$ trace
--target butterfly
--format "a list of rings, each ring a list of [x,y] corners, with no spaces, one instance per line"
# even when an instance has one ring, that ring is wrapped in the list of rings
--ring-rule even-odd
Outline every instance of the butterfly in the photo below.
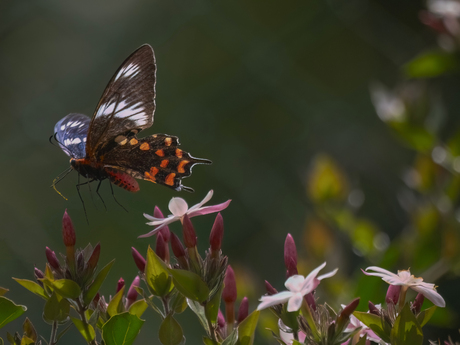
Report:
[[[99,181],[98,189],[103,180],[108,179],[111,183],[131,192],[138,192],[139,185],[136,179],[149,181],[177,190],[193,191],[193,189],[182,185],[181,179],[191,175],[192,167],[196,164],[211,164],[210,160],[197,158],[178,148],[179,142],[177,137],[164,134],[156,134],[141,139],[137,136],[139,132],[152,126],[154,119],[155,101],[156,65],[153,48],[149,45],[145,44],[132,53],[121,65],[110,80],[101,98],[91,119],[86,115],[75,113],[69,114],[56,123],[53,136],[61,148],[70,158],[70,166],[64,176],[75,169],[80,175],[88,179],[88,182]],[[64,177],[60,175],[53,182],[52,186],[60,195],[55,186]]]

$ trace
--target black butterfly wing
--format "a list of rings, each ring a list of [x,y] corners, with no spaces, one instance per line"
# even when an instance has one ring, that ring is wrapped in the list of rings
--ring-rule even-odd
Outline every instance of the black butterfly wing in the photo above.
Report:
[[[89,127],[86,149],[87,157],[96,160],[100,160],[103,149],[107,144],[112,143],[119,135],[126,136],[130,133],[135,134],[142,130],[150,127],[153,123],[153,118],[155,107],[155,78],[156,68],[154,52],[150,45],[143,45],[128,57],[118,69],[108,84],[97,106]]]
[[[160,134],[156,134],[146,138],[139,139],[135,136],[125,137],[103,155],[103,161],[104,166],[114,168],[123,171],[128,174],[137,179],[141,179],[164,185],[177,190],[193,190],[190,188],[182,185],[181,179],[190,176],[192,167],[196,164],[212,164],[209,160],[192,157],[190,154],[178,148],[179,143],[177,137]]]
[[[91,119],[86,115],[75,113],[71,113],[66,116],[56,123],[54,128],[55,138],[62,150],[69,156],[77,159],[86,157],[86,145],[88,130]]]

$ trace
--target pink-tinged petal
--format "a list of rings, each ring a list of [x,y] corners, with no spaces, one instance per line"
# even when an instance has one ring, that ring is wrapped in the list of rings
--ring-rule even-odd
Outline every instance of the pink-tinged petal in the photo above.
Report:
[[[337,267],[336,269],[328,273],[322,275],[316,278],[319,280],[322,280],[326,278],[329,278],[333,276],[337,273],[338,269]]]
[[[307,279],[311,279],[316,277],[321,269],[322,269],[326,266],[326,262],[325,262],[319,266],[312,271],[310,273],[306,278]]]
[[[293,312],[299,310],[301,306],[303,299],[303,297],[301,293],[296,293],[289,299],[288,304],[287,311],[289,312]]]
[[[387,270],[376,266],[371,266],[367,268],[366,267],[366,271],[371,270],[384,275],[380,275],[381,277],[386,276],[391,276],[396,278],[400,278],[399,277],[398,275]],[[376,275],[375,273],[374,275]]]
[[[158,218],[145,213],[144,214],[143,213],[144,217],[148,219],[148,220],[155,221],[160,221],[164,219],[165,218]]]
[[[164,219],[163,223],[162,224],[146,234],[138,236],[138,238],[143,238],[150,237],[154,235],[161,229],[167,225],[179,219],[175,217],[171,217],[171,218]],[[148,225],[152,225],[153,224],[147,223]]]
[[[313,278],[305,284],[303,286],[301,292],[304,295],[306,295],[314,291],[320,283],[320,280],[316,278]]]
[[[194,217],[200,215],[204,215],[212,213],[219,212],[225,209],[230,205],[231,199],[223,203],[216,205],[199,208],[191,212],[188,212],[189,218]]]
[[[303,276],[299,275],[293,275],[287,279],[285,283],[285,287],[290,291],[295,292],[300,292],[301,289],[305,280],[305,279]]]
[[[315,286],[315,289],[318,284],[319,284],[319,280],[317,284],[315,281],[317,274],[318,276],[319,271],[325,267],[326,263],[325,261],[324,263],[319,266],[312,271],[311,270],[310,274],[306,277],[302,287],[302,291],[306,291],[310,289],[311,289],[312,286]],[[305,293],[305,294],[310,292],[313,290],[306,292]]]
[[[188,206],[185,200],[179,197],[173,197],[170,201],[168,207],[172,214],[177,217],[182,217],[188,210]]]
[[[412,289],[417,292],[421,293],[435,305],[439,307],[445,307],[445,301],[439,293],[435,290],[422,285],[419,285],[415,286],[411,286]]]
[[[283,304],[288,301],[291,296],[293,295],[292,292],[286,291],[284,291],[277,294],[270,296],[262,296],[260,300],[261,302],[257,308],[257,310],[261,310],[266,308],[269,307],[280,304]]]
[[[203,200],[199,203],[193,206],[189,209],[189,212],[193,211],[201,207],[211,199],[213,195],[213,190],[210,190]]]

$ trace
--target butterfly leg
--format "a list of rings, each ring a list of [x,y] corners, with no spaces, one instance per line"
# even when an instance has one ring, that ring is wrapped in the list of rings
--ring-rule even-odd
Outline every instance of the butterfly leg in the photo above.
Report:
[[[120,206],[127,212],[129,211],[124,207],[124,206],[119,203],[114,194],[114,192],[113,187],[111,182],[110,181],[110,186],[112,194],[113,197],[116,203]]]
[[[99,193],[99,189],[101,185],[102,181],[103,180],[99,180],[99,183],[96,190],[97,195],[98,195],[102,202],[106,211],[107,211],[107,208],[105,203],[102,197]]]
[[[80,199],[82,203],[85,215],[86,220],[88,225],[89,225],[89,222],[86,209],[85,204],[82,197],[80,193],[80,186],[87,183],[88,182],[82,183],[80,183],[80,174],[78,174],[78,184],[76,186],[77,191]]]

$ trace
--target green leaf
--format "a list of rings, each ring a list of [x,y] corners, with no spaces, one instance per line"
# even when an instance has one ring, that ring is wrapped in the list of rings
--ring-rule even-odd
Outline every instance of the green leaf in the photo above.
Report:
[[[4,342],[2,338],[0,338],[0,345],[4,345]]]
[[[123,286],[113,298],[112,298],[107,307],[107,313],[112,317],[121,312],[122,310],[121,305],[123,294],[124,294],[125,286]]]
[[[455,71],[458,67],[458,63],[454,54],[439,50],[432,50],[421,54],[408,63],[404,67],[404,71],[407,76],[414,78],[425,78],[436,77],[449,72]]]
[[[210,334],[210,331],[208,323],[206,317],[204,308],[200,303],[190,299],[187,299],[187,303],[192,311],[196,314],[200,322],[207,334]]]
[[[55,321],[61,322],[66,320],[68,318],[70,310],[70,305],[68,301],[63,298],[59,298],[55,291],[53,293],[44,306],[43,315],[44,320],[49,324],[51,324]]]
[[[163,313],[152,301],[152,297],[154,296],[149,296],[145,293],[143,289],[139,287],[135,287],[135,288],[139,295],[143,297],[144,301],[155,311],[162,317],[162,320],[164,317]]]
[[[35,344],[35,341],[34,340],[30,338],[25,335],[24,335],[21,340],[21,345],[28,345]]]
[[[2,287],[0,287],[0,288],[0,296],[2,296],[6,294],[6,293],[10,290]]]
[[[112,317],[103,325],[102,330],[102,337],[106,345],[128,345],[132,344],[139,333],[144,321],[140,319],[135,315],[126,312],[124,313],[118,314]]]
[[[89,305],[93,300],[107,276],[109,272],[115,261],[115,260],[110,261],[105,267],[101,269],[85,294],[83,301],[85,306]]]
[[[87,324],[86,325],[79,319],[72,317],[71,318],[71,319],[73,323],[82,335],[87,342],[89,343],[94,339],[96,335],[94,329],[91,325]]]
[[[223,291],[224,284],[221,284],[220,288],[219,289],[205,305],[205,312],[207,319],[211,321],[212,323],[216,323],[217,322],[218,312],[220,307],[222,291]]]
[[[36,282],[24,279],[13,278],[14,280],[27,289],[33,293],[45,299],[46,300],[49,298],[42,287],[38,284]]]
[[[406,303],[396,319],[391,332],[391,345],[402,345],[406,344],[417,345],[421,345],[423,342],[423,332],[414,315],[411,311],[408,303]]]
[[[205,336],[203,336],[203,343],[206,345],[219,345],[219,343]]]
[[[180,293],[176,291],[176,292],[172,298],[171,301],[170,305],[172,310],[174,310],[175,313],[179,314],[183,312],[187,307],[187,302],[185,297]]]
[[[420,312],[416,319],[420,326],[421,327],[422,327],[430,320],[434,313],[437,307],[438,306],[433,306],[429,308]]]
[[[26,318],[23,324],[23,330],[25,335],[30,338],[35,342],[37,340],[38,336],[36,331],[31,321],[27,318]]]
[[[360,312],[356,311],[353,314],[356,318],[370,328],[381,338],[386,342],[389,342],[389,334],[386,334],[382,326],[382,322],[381,317],[374,314],[364,312]]]
[[[129,313],[133,315],[137,315],[140,318],[147,308],[148,306],[147,302],[143,299],[142,299],[135,302],[131,305],[129,309]]]
[[[166,296],[173,288],[173,285],[170,277],[168,269],[166,265],[156,254],[149,246],[147,254],[147,261],[145,271],[145,278],[147,283],[152,290],[155,295],[162,297]]]
[[[252,345],[254,340],[254,334],[257,324],[260,313],[261,312],[257,310],[253,312],[241,322],[238,328],[238,345]]]
[[[233,345],[237,344],[238,340],[238,327],[231,332],[231,333],[222,343],[222,345]]]
[[[169,269],[169,273],[173,276],[174,285],[183,295],[189,299],[202,303],[208,298],[209,294],[209,289],[206,284],[201,279],[198,275],[192,272],[180,269]]]
[[[366,345],[367,335],[365,334],[364,336],[359,339],[359,341],[354,345]]]
[[[70,323],[57,335],[56,340],[58,342],[60,338],[66,334],[68,330],[72,327],[73,323]]]
[[[26,307],[21,305],[17,305],[6,297],[0,297],[0,328],[1,328],[18,317],[24,313],[27,309]]]
[[[159,333],[159,339],[163,345],[177,345],[181,343],[183,338],[183,332],[181,327],[177,321],[173,317],[170,313],[163,321],[160,326]]]
[[[50,287],[56,291],[59,295],[65,298],[74,299],[78,298],[80,296],[81,292],[79,285],[75,282],[71,280],[67,279],[54,280],[54,281],[44,278],[42,280],[44,284]]]

